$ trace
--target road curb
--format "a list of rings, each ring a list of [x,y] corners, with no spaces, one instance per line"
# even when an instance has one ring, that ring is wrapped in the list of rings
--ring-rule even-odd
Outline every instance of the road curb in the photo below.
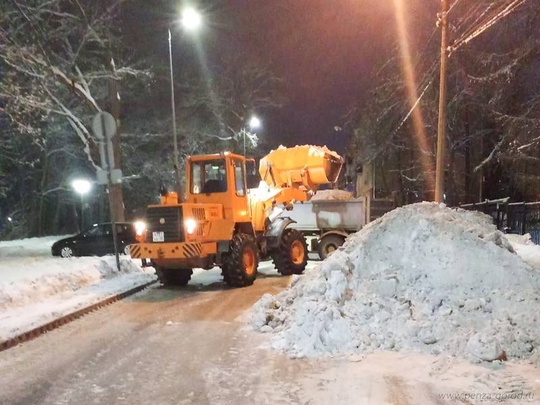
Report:
[[[0,352],[13,347],[21,343],[26,342],[66,324],[71,322],[89,313],[127,297],[141,291],[158,282],[157,280],[151,281],[128,290],[109,297],[103,300],[84,308],[78,310],[54,320],[16,336],[1,342],[0,343]]]

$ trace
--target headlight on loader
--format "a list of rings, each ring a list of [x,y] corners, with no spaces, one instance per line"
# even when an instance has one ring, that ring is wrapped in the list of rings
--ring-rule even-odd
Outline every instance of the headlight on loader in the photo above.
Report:
[[[191,235],[194,234],[197,227],[197,223],[195,219],[190,218],[185,220],[185,227],[187,234]]]
[[[136,239],[139,243],[143,243],[145,241],[146,233],[146,223],[142,221],[135,221],[134,226],[136,234]]]

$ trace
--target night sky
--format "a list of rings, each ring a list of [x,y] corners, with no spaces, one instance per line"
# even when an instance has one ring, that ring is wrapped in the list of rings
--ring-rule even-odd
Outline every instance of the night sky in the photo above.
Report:
[[[346,143],[347,134],[335,131],[334,127],[342,125],[342,117],[356,101],[363,101],[370,75],[377,65],[381,47],[387,47],[393,39],[389,28],[393,27],[393,19],[390,8],[384,6],[389,1],[383,0],[254,0],[232,1],[242,20],[240,35],[245,45],[253,52],[259,52],[266,56],[274,71],[285,80],[289,104],[266,119],[265,124],[269,132],[283,140],[289,146],[299,143],[326,144],[342,153]]]
[[[335,131],[334,127],[342,125],[343,117],[354,104],[367,102],[367,90],[371,75],[395,40],[392,0],[223,0],[205,9],[207,23],[202,44],[209,58],[222,52],[247,52],[267,63],[274,72],[285,81],[284,90],[288,102],[282,109],[259,114],[264,126],[261,135],[275,139],[288,146],[305,143],[324,144],[342,153],[345,149],[347,134]],[[139,10],[128,15],[128,19],[137,20],[137,29],[131,33],[136,42],[162,57],[166,57],[166,28],[181,3],[169,1],[153,1],[154,6],[149,10],[147,1],[138,0],[141,6]],[[176,43],[174,52],[180,50],[184,58],[193,56],[186,41],[173,39]],[[176,58],[175,64],[182,62]]]

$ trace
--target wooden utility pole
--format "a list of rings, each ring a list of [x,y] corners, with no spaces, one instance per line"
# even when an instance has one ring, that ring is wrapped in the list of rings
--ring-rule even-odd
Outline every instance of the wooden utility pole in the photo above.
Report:
[[[115,120],[117,129],[117,133],[112,139],[114,154],[115,167],[110,169],[121,169],[121,157],[120,134],[120,122],[119,118],[120,114],[120,106],[118,93],[116,72],[114,60],[111,57],[111,68],[113,76],[109,81],[109,97],[111,113]],[[121,222],[125,221],[125,214],[122,189],[122,183],[115,183],[110,185],[109,192],[112,206],[111,208],[114,212],[114,216],[115,222]]]
[[[440,71],[439,111],[438,116],[437,150],[436,159],[435,199],[436,202],[444,202],[444,178],[445,166],[446,144],[446,102],[447,62],[448,57],[447,50],[448,45],[447,30],[448,20],[447,22],[448,6],[449,0],[441,0],[442,6],[442,10],[440,14],[439,21],[441,29],[441,48]]]

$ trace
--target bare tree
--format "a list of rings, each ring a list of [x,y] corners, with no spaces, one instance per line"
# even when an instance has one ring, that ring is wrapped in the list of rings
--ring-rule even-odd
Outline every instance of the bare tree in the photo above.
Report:
[[[157,201],[159,185],[174,183],[170,104],[168,97],[170,82],[166,58],[152,60],[152,75],[140,66],[151,65],[146,61],[133,59],[133,55],[145,56],[145,49],[142,44],[136,49],[129,50],[120,24],[121,0],[29,0],[10,0],[1,4],[0,23],[0,120],[5,130],[0,132],[0,162],[0,211],[18,212],[21,235],[71,231],[62,224],[65,218],[71,218],[77,201],[69,190],[69,174],[75,172],[93,175],[99,164],[97,144],[88,126],[96,112],[102,110],[113,111],[116,94],[111,84],[120,86],[122,91],[121,159],[124,176],[122,186],[123,195],[116,207],[123,211],[125,201],[126,216],[138,215],[147,204]],[[280,80],[264,66],[242,55],[216,61],[208,70],[197,66],[174,66],[180,71],[175,84],[178,95],[176,106],[182,164],[188,154],[208,153],[226,149],[240,151],[242,141],[239,135],[251,112],[263,114],[267,108],[277,108],[284,103],[280,93]],[[102,200],[95,202],[102,211]]]
[[[270,109],[282,107],[286,100],[282,94],[282,81],[265,65],[249,59],[246,55],[240,53],[235,55],[225,57],[220,61],[218,69],[219,73],[215,77],[199,76],[198,85],[191,87],[185,88],[183,102],[181,106],[183,115],[181,119],[182,131],[185,135],[184,144],[184,150],[195,152],[229,149],[242,153],[243,131],[247,130],[249,117],[254,113],[261,114]],[[254,149],[253,143],[249,143],[248,151]],[[254,137],[253,133],[247,133],[248,137]],[[194,81],[185,80],[189,83]]]
[[[110,95],[110,85],[130,75],[145,75],[149,72],[129,67],[129,59],[124,56],[117,31],[120,1],[99,0],[95,1],[86,0],[70,1],[53,0],[45,2],[38,0],[29,1],[9,0],[0,14],[0,53],[3,73],[0,94],[2,111],[11,129],[10,136],[17,135],[30,137],[32,145],[40,156],[32,167],[47,167],[45,157],[51,152],[48,148],[53,136],[46,134],[47,125],[60,119],[68,123],[72,135],[78,144],[83,160],[79,164],[91,172],[98,167],[96,142],[89,128],[90,119],[96,112],[114,107],[111,102],[117,94]],[[116,218],[124,217],[121,186],[116,184],[110,189],[115,196]],[[48,194],[49,190],[40,188],[45,185],[42,181],[32,185],[33,189],[30,195]],[[120,161],[119,145],[117,143],[116,162]],[[114,60],[122,60],[122,66],[114,67]]]
[[[448,156],[446,171],[446,191],[449,203],[468,202],[486,198],[496,198],[509,195],[514,198],[538,198],[534,191],[540,184],[532,187],[539,179],[531,174],[536,171],[540,154],[538,132],[540,121],[538,98],[540,88],[538,75],[540,34],[538,30],[540,10],[537,2],[524,0],[482,1],[463,0],[454,2],[449,14],[451,33],[451,55],[448,68],[447,140]],[[433,84],[439,81],[437,65],[439,47],[433,29],[422,30],[423,24],[414,32],[417,45],[411,56],[417,81],[416,86],[417,99],[412,104],[407,98],[403,76],[397,67],[401,63],[392,58],[375,76],[376,85],[368,107],[354,110],[348,117],[349,125],[356,130],[355,148],[365,154],[367,159],[379,159],[379,165],[384,163],[387,176],[396,178],[390,185],[390,191],[399,188],[404,196],[410,188],[422,191],[417,184],[426,173],[418,163],[419,148],[411,141],[416,136],[417,129],[410,125],[411,111],[421,108],[429,143],[433,145],[438,114],[437,109],[438,91]],[[434,14],[430,11],[422,18],[434,21]],[[406,197],[402,202],[410,202]]]

